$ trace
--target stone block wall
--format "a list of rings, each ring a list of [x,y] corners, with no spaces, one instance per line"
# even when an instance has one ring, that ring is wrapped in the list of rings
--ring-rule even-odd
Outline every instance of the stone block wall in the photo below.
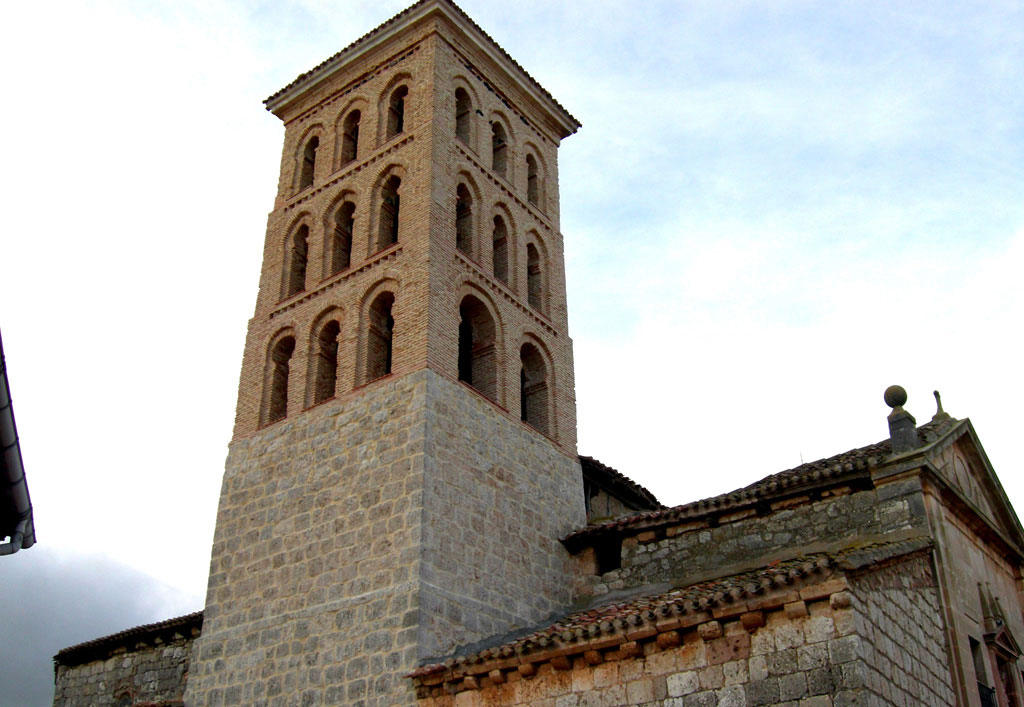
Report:
[[[902,563],[860,575],[851,579],[856,631],[860,638],[859,650],[865,669],[865,688],[879,704],[924,704],[937,707],[956,704],[952,683],[940,602],[930,558],[926,556],[919,556]]]
[[[868,704],[864,688],[866,669],[849,593],[842,580],[831,580],[820,587],[774,598],[775,608],[717,620],[711,618],[687,628],[607,646],[608,640],[572,657],[557,657],[540,665],[524,663],[519,669],[497,669],[431,690],[420,685],[421,705],[432,707],[481,707],[494,704],[540,707],[606,707],[632,705],[651,707],[755,707],[761,705],[784,705],[788,707],[832,707]]]
[[[762,564],[773,559],[792,556],[794,547],[805,553],[825,550],[854,541],[866,543],[899,531],[927,534],[927,520],[919,481],[914,480],[868,490],[853,491],[848,487],[826,490],[820,501],[804,496],[780,501],[769,515],[760,515],[754,508],[686,521],[655,531],[638,532],[622,540],[621,567],[595,576],[593,563],[581,561],[579,565],[581,593],[599,596],[630,587],[669,582],[677,585],[689,583]]]
[[[154,644],[134,641],[113,651],[107,658],[98,657],[79,663],[61,664],[59,655],[55,678],[54,707],[116,707],[139,704],[166,705],[181,705],[194,639],[190,633],[185,632]]]
[[[384,707],[410,701],[410,687],[397,676],[415,666],[419,602],[418,583],[423,498],[422,482],[427,371],[402,377],[381,380],[348,397],[322,405],[264,429],[260,435],[231,444],[224,477],[213,547],[204,626],[190,674],[187,702],[197,705],[291,705],[296,698],[306,705],[354,703]]]
[[[534,625],[569,606],[572,600],[572,559],[559,539],[585,523],[582,475],[577,457],[569,457],[542,435],[508,416],[467,386],[428,372],[427,444],[425,465],[421,605],[421,660],[444,658],[459,646]]]

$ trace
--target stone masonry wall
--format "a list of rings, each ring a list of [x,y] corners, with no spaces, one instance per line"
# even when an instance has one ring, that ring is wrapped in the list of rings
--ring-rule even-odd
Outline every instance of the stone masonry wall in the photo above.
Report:
[[[565,455],[550,441],[525,424],[512,419],[465,384],[455,383],[431,372],[427,376],[428,397],[421,597],[421,659],[442,658],[459,646],[537,624],[572,603],[571,558],[558,539],[585,524],[582,477],[578,459]]]
[[[180,704],[193,645],[192,636],[181,636],[175,640],[159,645],[149,645],[128,651],[123,650],[117,655],[72,666],[59,665],[55,679],[54,707],[120,707],[123,703],[132,705],[142,703],[158,705]]]
[[[875,701],[882,704],[923,704],[937,707],[957,704],[953,691],[940,604],[930,558],[921,556],[893,566],[861,575],[851,580],[856,631],[860,638],[859,652],[866,668],[865,686]]]
[[[381,707],[410,702],[411,687],[397,676],[415,667],[422,505],[422,481],[427,371],[380,380],[340,400],[327,403],[264,429],[259,435],[232,443],[225,471],[212,554],[204,627],[190,675],[186,701],[195,705],[285,705],[354,704]]]
[[[425,707],[481,707],[495,704],[540,707],[608,707],[626,705],[653,707],[754,707],[762,705],[783,705],[787,707],[833,707],[864,704],[862,687],[865,672],[848,591],[822,597],[812,590],[820,598],[804,602],[796,591],[783,608],[747,615],[755,619],[710,620],[683,631],[660,634],[657,640],[627,642],[606,650],[590,650],[560,665],[555,660],[528,671],[494,671],[473,683],[477,689],[427,691],[420,703]],[[660,636],[671,636],[673,640],[664,642]]]
[[[815,552],[844,541],[866,542],[893,532],[919,530],[919,534],[927,534],[927,522],[920,485],[888,485],[877,489],[851,492],[847,489],[837,490],[841,494],[814,501],[804,497],[783,502],[768,516],[758,516],[753,509],[716,518],[713,526],[708,518],[667,528],[663,533],[645,532],[623,539],[620,568],[598,576],[582,577],[582,592],[600,595],[625,588],[665,582],[684,584],[747,567],[762,565],[776,555],[790,557],[796,547],[802,552]]]

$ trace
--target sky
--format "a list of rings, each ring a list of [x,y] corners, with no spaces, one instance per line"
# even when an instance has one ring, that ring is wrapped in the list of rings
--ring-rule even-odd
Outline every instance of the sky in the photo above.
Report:
[[[1024,2],[851,2],[652,0],[640,3],[464,0],[461,6],[584,125],[560,149],[560,190],[581,451],[627,473],[670,506],[731,490],[772,473],[887,437],[883,389],[896,382],[909,390],[908,410],[923,424],[935,412],[934,388],[950,414],[971,419],[1011,500],[1024,509],[1022,457],[1012,451],[1024,386],[1021,374],[1024,252]],[[283,127],[261,104],[264,98],[400,10],[406,2],[186,0],[55,2],[5,4],[0,40],[5,96],[0,118],[0,199],[6,222],[0,238],[0,320],[39,544],[0,562],[0,585],[6,589],[0,619],[20,640],[0,640],[0,706],[48,704],[52,691],[51,655],[69,644],[202,608],[223,461],[231,431],[246,324],[254,308],[266,219],[276,192]]]

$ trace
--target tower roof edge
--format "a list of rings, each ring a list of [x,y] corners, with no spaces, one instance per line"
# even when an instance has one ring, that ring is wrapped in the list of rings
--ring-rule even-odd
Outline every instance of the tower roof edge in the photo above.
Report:
[[[481,27],[451,0],[420,0],[356,40],[312,69],[301,74],[289,84],[264,100],[267,110],[279,116],[282,108],[311,88],[319,84],[365,53],[386,41],[405,29],[435,14],[441,14],[472,40],[499,65],[503,64],[523,79],[523,87],[556,118],[563,139],[573,134],[581,127],[581,123],[573,116]]]

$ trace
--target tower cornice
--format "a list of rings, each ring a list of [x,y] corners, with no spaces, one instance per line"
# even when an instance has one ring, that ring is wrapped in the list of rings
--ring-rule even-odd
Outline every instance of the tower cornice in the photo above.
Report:
[[[268,110],[281,118],[288,107],[363,56],[392,40],[406,30],[434,17],[443,18],[473,44],[477,50],[516,79],[521,89],[552,118],[562,139],[575,133],[582,124],[573,116],[489,35],[456,5],[449,0],[421,0],[355,41],[311,70],[299,75],[295,80],[266,99],[264,103]]]

